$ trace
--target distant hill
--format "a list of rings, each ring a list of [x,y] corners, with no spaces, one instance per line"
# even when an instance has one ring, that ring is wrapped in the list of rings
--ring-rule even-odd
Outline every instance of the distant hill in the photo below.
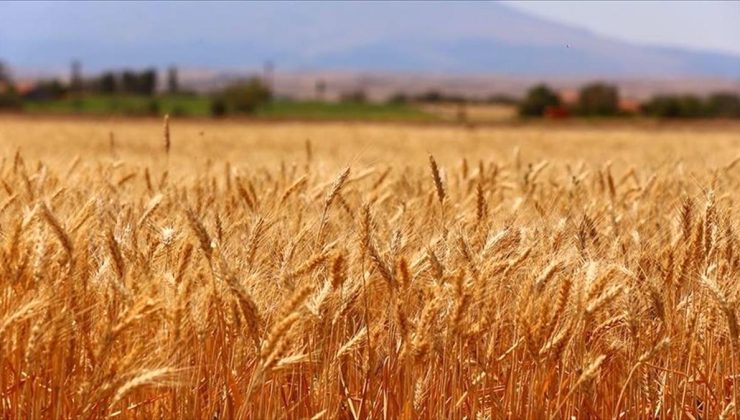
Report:
[[[484,2],[461,3],[361,2],[312,3],[176,3],[153,2],[149,3],[80,4],[76,3],[47,4],[34,15],[26,10],[14,11],[12,5],[0,6],[7,14],[0,33],[0,58],[24,68],[64,68],[72,57],[79,58],[88,70],[111,67],[179,64],[183,67],[223,70],[256,67],[268,59],[289,71],[356,70],[365,71],[500,74],[518,75],[683,77],[690,76],[740,79],[740,56],[709,52],[636,45],[599,36],[588,31],[537,18],[498,3]]]

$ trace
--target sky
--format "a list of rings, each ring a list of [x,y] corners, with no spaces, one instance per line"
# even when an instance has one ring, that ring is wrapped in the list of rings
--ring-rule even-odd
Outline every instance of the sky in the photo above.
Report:
[[[740,1],[546,1],[503,1],[507,4],[519,10],[562,23],[580,26],[596,33],[635,43],[685,48],[702,49],[736,54],[740,54]]]
[[[579,26],[597,33],[637,43],[712,50],[740,54],[740,1],[638,1],[607,2],[561,1],[502,1],[508,6],[558,22]],[[0,6],[0,22],[5,29],[0,29],[0,36],[20,36],[32,38],[47,35],[52,31],[62,37],[75,35],[76,28],[54,25],[54,18],[61,5],[44,2],[3,2]],[[27,27],[21,20],[32,21],[36,30],[19,32]],[[102,16],[106,14],[104,7],[95,12]],[[132,34],[136,32],[135,22],[131,22]]]
[[[710,50],[740,54],[740,1],[618,1],[604,2],[564,1],[503,1],[508,5],[517,9],[558,22],[582,27],[597,33],[636,43]],[[74,26],[54,24],[61,8],[69,8],[67,4],[40,2],[1,2],[0,10],[0,44],[3,37],[10,39],[17,37],[74,36],[77,30]],[[130,37],[136,36],[137,22],[129,22]],[[151,5],[138,5],[139,10],[156,9]],[[104,18],[106,7],[97,7],[97,12]],[[86,4],[86,8],[91,9],[98,5]],[[140,17],[146,21],[146,13],[142,12]],[[87,22],[88,26],[94,27],[94,23]],[[30,24],[34,30],[28,31]]]
[[[365,69],[381,62],[380,68],[443,70],[462,64],[480,62],[471,71],[496,71],[495,64],[520,63],[510,72],[517,73],[533,58],[542,59],[537,71],[553,62],[586,66],[595,59],[603,65],[612,57],[629,67],[678,68],[676,56],[657,56],[609,41],[626,41],[630,44],[671,47],[735,55],[721,73],[737,77],[740,60],[740,2],[615,2],[521,1],[486,2],[280,2],[14,2],[0,1],[0,59],[27,70],[63,70],[73,58],[83,60],[87,69],[98,70],[110,67],[177,64],[216,68],[233,68],[274,59],[286,68],[309,68],[323,62],[333,69],[345,65]],[[682,63],[726,63],[729,58],[704,56],[684,57]],[[651,65],[646,55],[656,58]],[[529,44],[529,51],[518,48]]]

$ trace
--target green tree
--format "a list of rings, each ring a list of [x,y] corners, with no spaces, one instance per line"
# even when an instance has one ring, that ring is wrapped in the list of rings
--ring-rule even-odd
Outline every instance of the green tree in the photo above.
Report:
[[[226,115],[227,109],[225,101],[221,98],[216,98],[211,102],[210,111],[212,116],[217,117],[222,117]]]
[[[594,83],[584,86],[580,91],[578,101],[577,111],[580,115],[591,116],[611,116],[619,114],[619,94],[616,86],[602,83]]]
[[[151,96],[156,93],[157,83],[157,73],[155,69],[147,69],[139,74],[139,88],[136,92],[146,95]]]
[[[533,87],[528,91],[526,97],[519,103],[519,112],[520,116],[529,117],[536,117],[543,116],[548,108],[560,106],[561,101],[557,93],[544,84],[540,84]]]
[[[727,118],[736,118],[740,117],[740,96],[732,93],[714,93],[707,100],[706,107],[706,111],[709,116]]]
[[[416,99],[421,102],[430,103],[435,103],[444,102],[446,98],[444,94],[439,91],[435,90],[430,90],[418,95]]]
[[[12,84],[12,78],[10,72],[8,68],[5,64],[4,62],[0,61],[0,84],[3,84],[8,85]]]
[[[707,108],[699,97],[692,95],[658,95],[643,105],[641,109],[644,114],[655,117],[662,118],[698,118],[706,115]]]
[[[147,69],[140,72],[126,70],[121,75],[121,89],[124,93],[137,94],[151,96],[155,94],[157,85],[157,75],[155,69]]]
[[[237,83],[227,87],[214,98],[212,109],[213,115],[223,115],[228,113],[245,114],[252,114],[261,106],[268,103],[272,97],[272,93],[267,85],[260,78],[251,78],[245,82]]]
[[[24,94],[24,99],[40,101],[49,100],[54,100],[62,98],[67,93],[67,89],[62,82],[56,79],[51,79],[49,80],[44,80],[37,82],[36,86],[30,91]]]
[[[410,99],[408,95],[402,92],[399,92],[392,95],[392,96],[388,98],[387,102],[391,104],[404,104],[409,103]]]
[[[135,93],[138,89],[138,77],[136,72],[127,70],[122,72],[121,77],[121,90],[125,93]]]
[[[359,89],[347,92],[346,92],[341,95],[340,99],[342,102],[353,103],[364,103],[368,101],[367,95],[364,90]]]
[[[0,62],[0,109],[16,109],[21,107],[22,103],[14,84],[9,70],[1,60]]]
[[[0,109],[16,109],[21,108],[22,104],[21,98],[17,91],[13,85],[9,85],[4,88],[4,90],[0,90]]]
[[[107,94],[111,94],[116,92],[117,88],[117,83],[115,74],[112,72],[105,72],[100,76],[99,83],[99,88],[101,93]]]

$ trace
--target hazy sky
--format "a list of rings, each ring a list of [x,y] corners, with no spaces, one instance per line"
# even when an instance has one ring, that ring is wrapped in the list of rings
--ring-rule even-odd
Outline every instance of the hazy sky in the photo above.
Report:
[[[740,1],[598,1],[589,2],[581,1],[505,1],[504,3],[526,12],[552,20],[586,28],[597,33],[632,42],[653,44],[667,46],[704,49],[740,54]]]
[[[278,61],[284,69],[333,68],[446,71],[559,72],[650,72],[663,74],[664,69],[683,74],[739,75],[740,71],[740,2],[511,2],[311,2],[42,2],[0,2],[0,59],[23,69],[65,70],[72,57],[81,60],[90,71],[119,66],[160,66],[169,64],[211,68],[255,67],[267,59]],[[729,53],[731,57],[640,48],[630,44],[684,48]]]
[[[524,2],[504,1],[509,5],[523,11],[556,21],[585,28],[597,33],[633,42],[669,46],[705,49],[740,54],[740,2],[701,1],[691,2],[656,1],[650,2],[622,1],[606,2],[530,1]],[[122,13],[110,4],[68,4],[37,2],[0,2],[0,45],[5,40],[53,36],[63,39],[76,36],[75,22],[59,21],[70,17],[66,9],[87,10],[86,17],[90,18],[93,11],[101,17],[101,25],[118,13],[120,20],[128,20],[125,26],[133,37],[158,10],[173,9],[161,4],[139,4],[134,6],[142,20],[130,21],[131,13]],[[80,27],[92,28],[95,24],[87,20]],[[166,19],[188,19],[184,16],[167,16]],[[330,14],[331,6],[316,4],[317,8],[324,6]],[[289,3],[277,7],[291,9]],[[239,9],[239,5],[231,4],[232,8]],[[214,7],[203,4],[209,10]],[[414,6],[424,7],[423,3]],[[187,10],[179,6],[178,10]]]

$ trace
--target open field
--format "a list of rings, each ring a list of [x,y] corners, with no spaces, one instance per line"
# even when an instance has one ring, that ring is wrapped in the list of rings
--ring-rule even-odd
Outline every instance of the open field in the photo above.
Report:
[[[211,117],[212,98],[200,95],[172,94],[153,96],[88,94],[78,98],[69,98],[47,101],[26,101],[23,106],[23,112],[33,115],[59,115],[116,116],[149,116],[167,113],[174,116],[191,117]],[[249,117],[253,119],[280,120],[286,119],[316,121],[373,121],[428,122],[440,120],[443,116],[436,112],[427,112],[419,106],[406,104],[359,102],[327,102],[312,100],[283,100],[279,99],[260,106]]]
[[[740,133],[735,126],[505,126],[471,129],[449,126],[374,124],[251,123],[173,120],[166,135],[159,120],[84,120],[0,117],[0,383],[0,417],[14,418],[538,418],[713,418],[737,415],[740,376],[737,309],[740,250],[737,221],[740,184]]]
[[[113,115],[145,116],[166,113],[173,115],[210,116],[211,101],[207,97],[191,95],[165,95],[157,97],[118,94],[114,95],[91,94],[76,98],[68,98],[46,101],[25,101],[23,111],[30,114],[53,115],[71,115],[75,114],[104,116]]]
[[[481,124],[486,124],[516,121],[518,117],[517,108],[515,105],[501,104],[483,104],[472,103],[466,104],[462,107],[458,104],[435,104],[421,105],[421,109],[446,121],[460,121],[461,115],[465,122]]]

